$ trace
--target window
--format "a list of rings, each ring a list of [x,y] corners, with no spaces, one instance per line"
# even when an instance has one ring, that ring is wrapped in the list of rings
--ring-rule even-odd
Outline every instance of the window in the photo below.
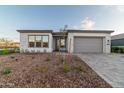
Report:
[[[48,36],[43,36],[43,47],[48,47]]]
[[[36,36],[36,47],[41,47],[42,39],[42,37],[40,36]]]
[[[35,36],[29,36],[29,47],[35,47]]]
[[[29,47],[33,47],[42,48],[43,47],[48,48],[49,44],[48,45],[49,41],[48,43],[49,40],[47,39],[50,37],[46,36],[41,36],[37,35],[33,36],[34,35],[30,36],[29,37]]]

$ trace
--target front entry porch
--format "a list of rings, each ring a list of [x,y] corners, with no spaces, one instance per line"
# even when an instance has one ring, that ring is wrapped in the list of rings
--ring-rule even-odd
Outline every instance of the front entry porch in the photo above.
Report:
[[[64,34],[66,33],[62,32],[58,34],[57,33],[57,32],[53,34],[53,51],[67,52],[67,35],[66,35]]]

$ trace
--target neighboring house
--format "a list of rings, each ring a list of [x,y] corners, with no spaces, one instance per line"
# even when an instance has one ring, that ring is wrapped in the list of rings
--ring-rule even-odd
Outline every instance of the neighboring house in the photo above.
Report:
[[[20,32],[20,44],[21,52],[46,52],[61,51],[66,51],[72,53],[110,53],[111,47],[111,38],[110,34],[114,31],[98,30],[67,30],[63,32],[54,32],[51,30],[18,30],[16,31]]]
[[[122,34],[115,35],[111,37],[112,39],[111,44],[112,42],[112,46],[124,46],[124,33]]]

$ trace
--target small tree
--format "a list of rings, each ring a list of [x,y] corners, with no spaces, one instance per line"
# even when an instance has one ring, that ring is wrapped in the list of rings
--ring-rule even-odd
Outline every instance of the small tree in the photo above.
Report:
[[[6,38],[1,38],[0,40],[0,44],[1,42],[4,47],[5,48],[6,48],[10,45],[13,44],[14,41],[12,40],[10,40]]]

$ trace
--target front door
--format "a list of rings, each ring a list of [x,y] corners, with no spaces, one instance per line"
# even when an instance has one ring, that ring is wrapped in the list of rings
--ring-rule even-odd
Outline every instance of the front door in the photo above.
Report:
[[[62,51],[66,51],[66,40],[65,42],[66,38],[62,37],[58,37],[60,38],[56,38],[56,51],[60,51],[58,50]]]

